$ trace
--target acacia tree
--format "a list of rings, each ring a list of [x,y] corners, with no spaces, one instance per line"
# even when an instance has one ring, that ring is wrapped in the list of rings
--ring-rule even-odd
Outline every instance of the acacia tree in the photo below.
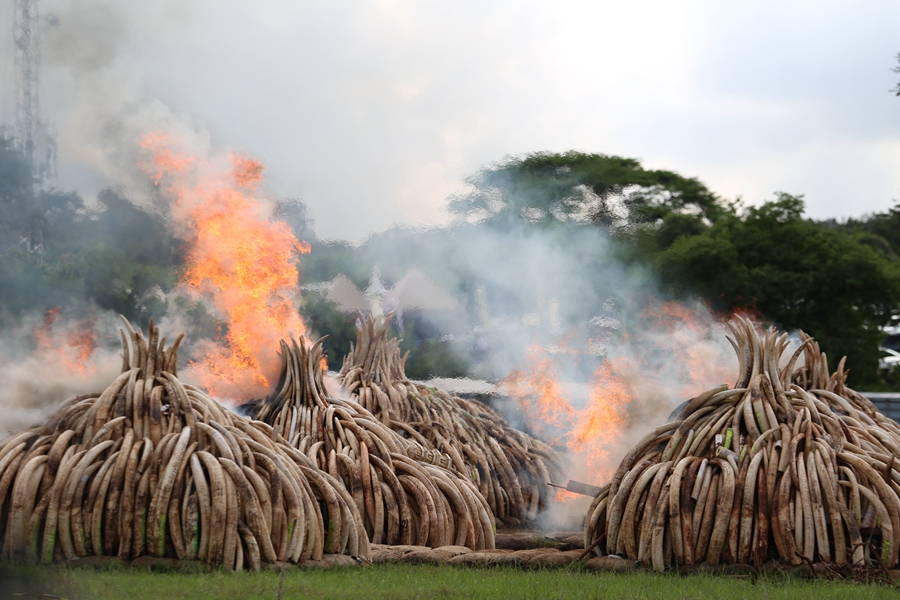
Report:
[[[715,309],[727,314],[736,309],[751,307],[785,330],[802,328],[816,338],[834,366],[841,355],[850,357],[851,381],[856,384],[875,383],[883,333],[881,329],[900,308],[900,260],[890,247],[896,210],[858,228],[833,227],[803,219],[803,198],[783,194],[762,206],[739,210],[738,203],[725,203],[697,180],[668,171],[644,169],[637,160],[598,154],[571,152],[560,154],[538,153],[508,160],[483,170],[468,180],[473,191],[453,199],[449,209],[469,221],[504,230],[534,227],[558,227],[576,223],[596,225],[618,239],[618,254],[632,262],[654,266],[667,294],[673,297],[701,296]]]
[[[692,223],[687,228],[697,230],[721,217],[727,210],[721,200],[696,179],[684,177],[672,171],[644,169],[636,159],[571,151],[562,154],[542,152],[529,154],[522,158],[511,158],[483,170],[466,180],[473,190],[469,193],[452,198],[448,208],[453,213],[470,221],[481,222],[497,228],[510,228],[518,224],[547,225],[563,221],[572,221],[594,224],[614,234],[626,232],[643,225],[660,225],[675,214]]]

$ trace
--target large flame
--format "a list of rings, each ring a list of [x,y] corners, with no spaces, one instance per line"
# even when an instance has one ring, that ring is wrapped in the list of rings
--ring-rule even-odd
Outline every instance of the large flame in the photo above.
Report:
[[[563,444],[565,433],[573,429],[578,412],[574,407],[568,388],[556,376],[553,358],[540,345],[534,344],[527,350],[527,365],[524,370],[515,371],[503,381],[509,394],[519,402],[527,424],[531,430],[555,445]]]
[[[259,160],[235,152],[226,159],[203,159],[175,149],[173,140],[164,133],[154,132],[141,139],[141,146],[151,157],[140,166],[174,198],[173,217],[185,230],[188,241],[187,267],[181,282],[193,295],[212,304],[225,321],[224,343],[211,348],[203,359],[189,367],[192,377],[219,398],[234,399],[267,393],[270,379],[278,370],[277,351],[279,340],[290,334],[303,336],[305,328],[297,310],[298,254],[309,253],[309,245],[296,239],[286,223],[272,219],[268,205],[257,196],[265,167]]]
[[[529,429],[554,445],[565,447],[573,461],[585,469],[577,474],[591,482],[603,481],[611,475],[609,456],[611,447],[619,440],[625,425],[627,405],[632,401],[632,397],[617,377],[611,361],[604,361],[595,372],[585,401],[575,401],[569,385],[559,380],[553,359],[540,345],[532,345],[528,351],[528,365],[522,370],[514,372],[504,382],[508,393],[519,403]],[[557,499],[569,497],[562,491]]]
[[[570,475],[598,485],[610,478],[622,454],[633,440],[629,434],[643,429],[648,422],[657,422],[680,402],[733,376],[733,362],[724,341],[722,324],[701,309],[669,302],[644,311],[640,319],[643,324],[639,332],[622,336],[596,369],[586,390],[569,381],[560,380],[560,360],[570,360],[578,353],[569,348],[553,357],[544,346],[534,345],[529,348],[525,365],[504,380],[507,391],[518,403],[527,425],[532,431],[549,442],[567,448],[573,467]],[[570,495],[562,493],[557,499],[568,499]]]
[[[573,454],[584,456],[588,468],[587,475],[594,481],[606,480],[611,475],[613,466],[610,460],[610,454],[615,444],[619,441],[626,422],[626,411],[633,398],[616,374],[612,361],[603,362],[594,374],[587,405],[581,412],[574,428],[567,439],[567,444]]]

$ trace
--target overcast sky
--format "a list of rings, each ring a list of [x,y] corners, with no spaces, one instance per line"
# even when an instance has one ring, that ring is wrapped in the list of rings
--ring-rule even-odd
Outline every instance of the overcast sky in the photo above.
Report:
[[[45,32],[41,93],[44,117],[58,129],[61,188],[76,188],[89,197],[106,184],[132,177],[135,138],[147,129],[162,128],[197,133],[218,148],[241,148],[267,164],[267,185],[273,194],[302,198],[310,208],[319,236],[356,240],[394,224],[435,224],[448,219],[442,208],[448,195],[463,189],[462,179],[490,162],[526,152],[579,150],[639,158],[647,168],[666,168],[698,178],[722,196],[760,203],[779,191],[806,195],[808,214],[817,218],[854,216],[889,208],[900,195],[900,101],[889,91],[900,78],[892,72],[900,46],[900,3],[893,1],[842,2],[654,2],[431,0],[311,1],[159,0],[152,2],[42,0],[42,10],[59,16],[59,25]],[[0,120],[11,124],[14,112],[12,52],[0,52]],[[0,43],[11,50],[12,1],[3,2]]]

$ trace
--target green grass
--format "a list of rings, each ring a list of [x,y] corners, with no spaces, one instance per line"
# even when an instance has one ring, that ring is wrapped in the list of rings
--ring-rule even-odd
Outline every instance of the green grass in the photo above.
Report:
[[[658,598],[718,600],[738,600],[755,598],[824,600],[834,598],[898,598],[897,589],[885,585],[799,579],[784,577],[745,579],[704,575],[681,576],[669,574],[642,573],[624,574],[587,572],[576,569],[529,571],[511,568],[485,569],[404,565],[382,565],[373,567],[330,570],[287,570],[284,580],[283,598],[383,598],[394,599],[417,598],[497,598],[503,600],[523,598],[590,598],[624,600]],[[279,573],[272,571],[260,573],[159,573],[127,568],[69,570],[59,567],[14,566],[0,564],[0,598],[48,598],[42,593],[74,600],[111,598],[132,600],[205,599],[275,600],[278,591]]]

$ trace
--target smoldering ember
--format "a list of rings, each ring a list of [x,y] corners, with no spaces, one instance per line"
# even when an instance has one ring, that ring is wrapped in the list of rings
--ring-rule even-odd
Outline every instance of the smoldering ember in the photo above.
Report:
[[[180,282],[160,298],[171,308],[165,315],[133,314],[112,327],[99,307],[55,308],[32,329],[35,359],[7,362],[7,382],[21,398],[9,406],[35,423],[17,427],[0,446],[0,533],[4,561],[163,567],[197,564],[231,570],[390,563],[559,567],[577,564],[598,571],[676,570],[733,573],[787,572],[861,579],[891,577],[900,547],[900,426],[847,384],[852,362],[842,359],[832,369],[818,342],[801,330],[794,334],[769,327],[759,311],[715,314],[687,301],[643,301],[638,312],[609,300],[600,316],[582,323],[581,335],[564,330],[565,294],[550,302],[545,319],[557,337],[522,343],[513,366],[493,382],[450,378],[421,381],[409,376],[410,356],[402,340],[420,335],[424,313],[459,310],[455,296],[422,272],[410,271],[389,290],[377,270],[365,292],[344,276],[305,290],[304,303],[329,302],[331,313],[298,310],[298,263],[314,258],[316,245],[298,239],[261,192],[263,164],[242,154],[202,157],[190,154],[176,137],[157,132],[142,137],[140,165],[168,205],[167,220],[184,244]],[[510,339],[503,318],[491,317],[483,286],[478,293],[483,348]],[[340,357],[327,336],[347,335],[341,320],[320,315],[345,315],[353,334]],[[55,371],[54,384],[41,389],[33,374],[49,367]],[[481,368],[505,369],[488,350]],[[538,234],[523,236],[524,244],[541,247],[546,242]],[[119,354],[104,351],[115,328]],[[178,324],[198,335],[197,341],[174,329]],[[12,367],[35,370],[16,379]],[[203,333],[203,322],[216,324],[214,334]]]

